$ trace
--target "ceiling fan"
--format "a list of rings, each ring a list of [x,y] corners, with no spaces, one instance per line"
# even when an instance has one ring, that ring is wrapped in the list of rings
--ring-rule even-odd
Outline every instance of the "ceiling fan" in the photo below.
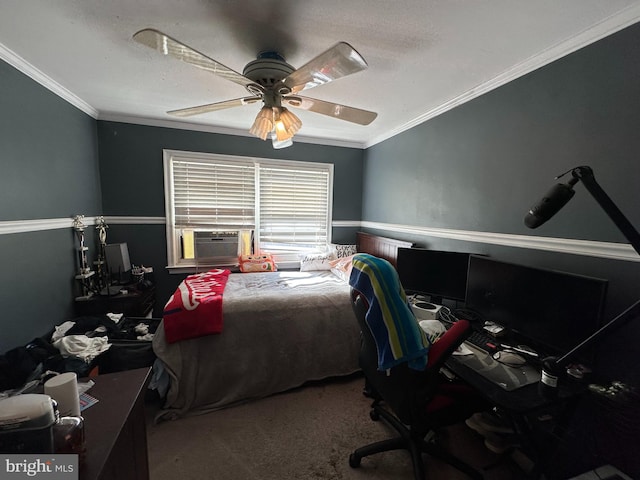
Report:
[[[249,132],[264,140],[271,137],[274,148],[281,148],[292,144],[292,137],[302,126],[300,119],[285,107],[290,106],[362,125],[368,125],[377,117],[378,113],[298,95],[302,91],[339,79],[367,68],[367,64],[361,55],[347,43],[340,42],[314,58],[298,69],[290,66],[280,54],[271,51],[261,52],[256,59],[248,63],[241,74],[208,57],[186,45],[155,29],[143,29],[133,35],[134,40],[161,53],[178,59],[245,87],[250,96],[166,112],[174,116],[186,117],[229,108],[253,104],[262,101],[263,105]]]

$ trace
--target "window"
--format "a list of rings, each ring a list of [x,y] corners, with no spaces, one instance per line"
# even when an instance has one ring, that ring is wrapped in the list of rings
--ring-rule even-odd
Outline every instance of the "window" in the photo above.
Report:
[[[333,171],[333,164],[277,160],[164,150],[164,160],[168,255],[169,267],[190,267],[202,260],[209,264],[227,265],[237,260],[228,250],[225,255],[205,258],[198,254],[198,239],[213,240],[233,246],[235,233],[242,239],[250,238],[247,233],[253,231],[253,246],[258,251],[273,253],[278,263],[297,261],[299,254],[324,248],[329,241]]]

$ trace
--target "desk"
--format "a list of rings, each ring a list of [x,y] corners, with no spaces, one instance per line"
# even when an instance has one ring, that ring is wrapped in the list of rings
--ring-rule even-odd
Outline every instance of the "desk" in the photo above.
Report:
[[[538,383],[532,383],[510,391],[504,389],[486,378],[455,356],[451,356],[446,363],[446,368],[481,394],[492,405],[496,407],[511,420],[512,426],[519,436],[522,444],[520,449],[535,463],[535,471],[548,473],[554,469],[553,463],[558,457],[552,454],[562,445],[566,436],[566,429],[575,406],[586,390],[586,385],[575,382],[570,383],[565,378],[559,386],[557,398],[548,398],[538,392]],[[549,478],[558,478],[551,475]]]
[[[85,299],[77,299],[75,303],[76,311],[77,315],[90,315],[110,313],[121,313],[128,317],[145,317],[151,313],[153,309],[155,300],[155,286],[151,286],[143,290],[136,289],[134,285],[122,286],[122,288],[127,290],[127,294],[119,293],[109,296],[95,295]]]
[[[149,478],[144,401],[147,385],[150,379],[150,368],[144,368],[92,377],[96,384],[87,392],[100,401],[82,412],[85,422],[86,460],[80,471],[80,480],[145,480]]]
[[[554,399],[545,397],[538,392],[538,383],[533,383],[508,392],[471,368],[460,359],[453,355],[446,361],[446,367],[458,377],[476,389],[493,405],[515,414],[525,414],[549,407],[553,407],[574,397],[585,390],[585,386],[576,382],[569,383],[565,380],[561,382],[558,391],[558,397]]]

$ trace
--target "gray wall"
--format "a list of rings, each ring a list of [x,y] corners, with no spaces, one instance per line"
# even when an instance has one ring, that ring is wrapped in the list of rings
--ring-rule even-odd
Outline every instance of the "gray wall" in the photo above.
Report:
[[[637,24],[365,151],[298,143],[279,152],[257,139],[109,122],[97,122],[6,64],[0,62],[0,133],[2,161],[0,221],[70,217],[74,214],[164,217],[162,148],[332,162],[336,165],[334,220],[360,220],[385,223],[620,242],[626,241],[580,184],[575,198],[558,216],[536,231],[527,230],[521,222],[525,211],[554,182],[553,176],[579,164],[592,165],[598,180],[635,226],[640,224],[635,184],[640,176],[640,137],[636,134],[640,119],[640,51],[640,28]],[[70,228],[40,232],[0,235],[3,259],[1,303],[3,310],[0,352],[27,341],[70,316],[75,293],[75,240]],[[636,299],[640,271],[635,263],[421,237],[412,239],[430,247],[480,252],[511,261],[556,268],[609,278],[611,285],[607,312],[610,317]],[[109,242],[128,241],[133,262],[154,266],[160,287],[158,301],[161,305],[181,278],[167,275],[164,225],[111,225]],[[334,228],[334,241],[352,242],[354,228]],[[610,362],[624,370],[626,357],[618,354]],[[626,338],[638,340],[637,328],[628,327]],[[87,244],[95,245],[91,230]]]
[[[104,214],[108,216],[141,216],[164,217],[163,158],[163,149],[168,149],[317,162],[334,163],[334,172],[333,220],[359,220],[361,213],[362,170],[364,153],[361,149],[335,147],[298,143],[286,149],[274,150],[270,143],[254,138],[100,121],[98,125],[99,150]],[[154,315],[161,315],[161,309],[184,276],[167,274],[165,225],[111,225],[108,234],[108,242],[127,242],[132,262],[154,267],[155,277],[158,287],[158,300]],[[335,228],[334,242],[353,242],[355,238],[354,229]]]
[[[48,332],[54,326],[72,315],[73,297],[79,293],[74,278],[77,267],[75,248],[77,244],[71,226],[71,217],[76,214],[97,215],[101,212],[100,188],[98,167],[96,121],[4,62],[0,62],[0,163],[2,170],[0,177],[0,221],[10,221],[69,218],[69,228],[25,233],[0,234],[0,248],[2,263],[0,271],[0,353]],[[87,244],[91,245],[93,231],[88,233]]]
[[[640,208],[637,185],[640,174],[640,25],[635,25],[557,61],[371,148],[366,151],[363,198],[363,221],[476,231],[628,243],[582,185],[575,186],[576,194],[569,204],[551,220],[536,230],[528,230],[523,223],[525,212],[556,182],[553,177],[575,166],[588,165],[594,169],[596,179],[636,228],[640,228]],[[609,295],[605,318],[609,320],[640,297],[640,263],[620,261],[434,238],[396,234],[431,248],[484,253],[508,261],[575,272],[610,279]],[[603,344],[600,366],[611,374],[640,384],[640,371],[634,367],[637,344],[640,339],[640,321],[635,321]]]
[[[0,179],[0,222],[71,217],[75,214],[164,217],[162,148],[328,162],[335,163],[334,220],[353,220],[500,233],[626,242],[581,184],[574,199],[556,217],[535,232],[523,227],[524,212],[554,183],[553,176],[578,165],[590,165],[602,185],[634,225],[640,226],[640,213],[636,185],[640,176],[640,86],[640,25],[635,25],[365,151],[300,143],[279,152],[257,139],[96,121],[4,63],[0,61],[0,145],[2,172]],[[70,227],[29,233],[0,234],[3,267],[0,273],[0,353],[23,344],[70,317],[77,286],[73,278],[76,271],[76,241]],[[608,319],[639,298],[640,263],[547,252],[402,234],[384,229],[382,235],[408,238],[430,248],[485,253],[504,260],[609,278]],[[155,267],[159,288],[156,315],[181,278],[166,273],[166,245],[164,224],[116,225],[109,227],[109,242],[128,241],[133,262]],[[636,355],[640,332],[638,319],[601,344],[599,373],[640,384]],[[334,241],[353,242],[355,228],[334,228]],[[92,230],[88,230],[88,245],[96,245]]]

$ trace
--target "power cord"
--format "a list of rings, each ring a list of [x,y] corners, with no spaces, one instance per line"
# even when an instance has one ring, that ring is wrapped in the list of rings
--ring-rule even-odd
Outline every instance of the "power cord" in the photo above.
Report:
[[[443,306],[442,307],[439,311],[439,318],[441,321],[450,325],[456,322],[458,319],[452,312],[449,308],[450,307]]]

